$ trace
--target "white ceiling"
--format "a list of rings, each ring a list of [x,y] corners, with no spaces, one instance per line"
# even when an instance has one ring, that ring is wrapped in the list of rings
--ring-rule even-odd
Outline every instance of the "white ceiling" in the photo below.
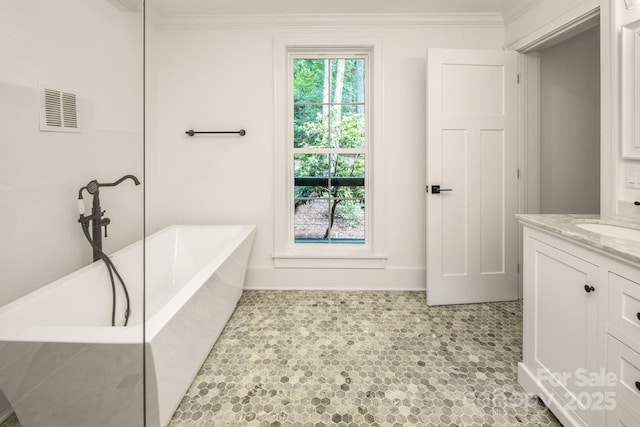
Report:
[[[500,13],[506,18],[518,13],[537,0],[146,0],[146,6],[158,14],[166,16],[185,15],[250,15],[273,14],[338,14],[343,13],[352,14],[365,13],[369,14],[454,13]]]

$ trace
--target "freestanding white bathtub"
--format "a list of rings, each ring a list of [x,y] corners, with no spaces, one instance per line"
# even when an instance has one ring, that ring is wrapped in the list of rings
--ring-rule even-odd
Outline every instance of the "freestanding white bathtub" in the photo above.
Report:
[[[23,427],[128,426],[166,426],[171,417],[235,308],[242,292],[247,263],[255,232],[255,225],[241,226],[171,226],[145,239],[137,242],[115,253],[111,257],[129,289],[132,313],[127,327],[111,326],[111,287],[106,269],[102,262],[96,262],[0,308],[0,388],[8,398]],[[125,298],[116,280],[118,290],[116,324],[122,324]],[[146,271],[143,290],[143,264]]]

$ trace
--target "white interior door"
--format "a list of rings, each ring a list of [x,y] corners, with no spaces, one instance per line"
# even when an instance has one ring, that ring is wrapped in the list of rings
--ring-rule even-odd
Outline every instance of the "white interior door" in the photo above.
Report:
[[[502,51],[429,49],[427,67],[427,304],[433,305],[512,300],[518,299],[518,245],[516,213],[517,209],[517,143],[518,104],[517,85],[517,52]],[[441,193],[434,192],[433,185],[440,186]]]

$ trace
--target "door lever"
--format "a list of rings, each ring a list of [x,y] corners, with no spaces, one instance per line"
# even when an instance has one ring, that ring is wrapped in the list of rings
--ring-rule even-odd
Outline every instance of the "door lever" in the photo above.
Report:
[[[433,185],[431,186],[432,190],[432,194],[440,194],[441,192],[448,191],[452,191],[452,189],[442,189],[441,190],[440,185]]]

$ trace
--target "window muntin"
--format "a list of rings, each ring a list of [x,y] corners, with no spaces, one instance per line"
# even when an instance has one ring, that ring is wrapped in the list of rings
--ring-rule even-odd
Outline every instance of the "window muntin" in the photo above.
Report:
[[[366,56],[324,56],[301,55],[292,57],[293,128],[290,160],[293,167],[293,243],[345,244],[366,244],[366,237],[368,188],[365,184],[367,171],[367,109]]]

